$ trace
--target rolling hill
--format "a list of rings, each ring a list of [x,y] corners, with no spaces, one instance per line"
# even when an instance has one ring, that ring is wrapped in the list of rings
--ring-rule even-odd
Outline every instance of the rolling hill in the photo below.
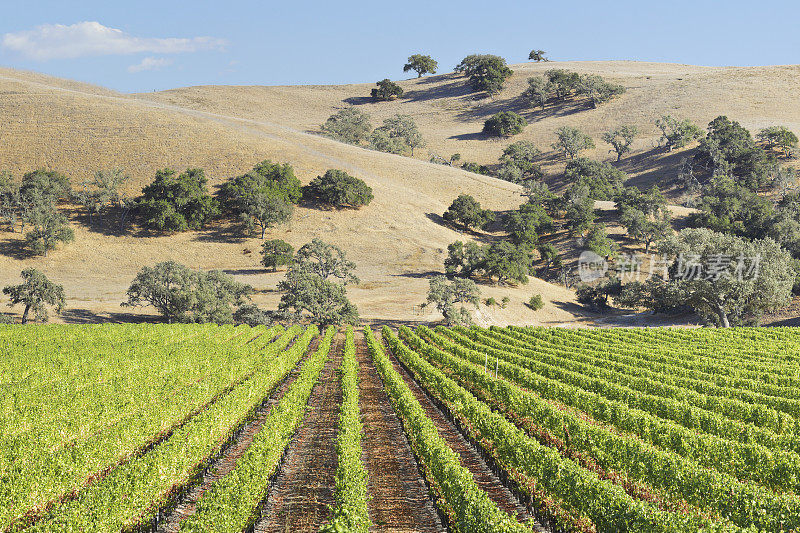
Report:
[[[556,128],[574,124],[599,140],[601,131],[626,123],[638,125],[644,134],[637,142],[634,154],[621,166],[640,184],[657,183],[668,189],[681,155],[653,150],[658,134],[651,121],[665,112],[703,124],[723,113],[752,129],[780,123],[800,132],[800,66],[719,68],[629,62],[585,62],[513,65],[515,73],[502,93],[491,99],[476,99],[465,87],[465,79],[449,74],[399,82],[408,96],[399,101],[374,104],[367,97],[371,85],[271,87],[192,87],[156,93],[128,95],[76,82],[0,68],[0,169],[19,174],[41,166],[65,172],[76,186],[99,169],[121,167],[131,175],[130,193],[135,194],[161,168],[204,167],[213,186],[265,159],[292,163],[300,180],[306,183],[329,168],[341,168],[366,181],[375,191],[375,201],[363,210],[328,211],[298,208],[291,223],[268,232],[299,246],[316,236],[340,245],[357,264],[362,283],[349,292],[365,319],[413,322],[434,319],[436,314],[417,308],[424,300],[430,273],[441,271],[448,243],[469,237],[440,224],[439,216],[459,193],[471,194],[489,209],[509,210],[521,203],[520,188],[506,182],[427,162],[432,153],[444,156],[459,152],[465,160],[494,164],[507,142],[485,139],[480,133],[484,119],[502,108],[520,111],[531,123],[521,137],[548,151]],[[255,302],[273,307],[280,296],[273,289],[283,274],[264,273],[258,266],[259,239],[233,239],[219,228],[164,237],[107,234],[90,229],[75,215],[76,241],[41,258],[24,259],[17,253],[20,235],[0,231],[0,287],[15,282],[20,269],[33,265],[64,286],[68,296],[67,321],[127,319],[119,305],[132,278],[142,266],[171,258],[194,268],[226,270],[259,289]],[[396,113],[412,114],[428,143],[414,158],[401,157],[338,143],[316,134],[322,121],[337,110],[352,104],[371,114],[374,124]],[[593,111],[583,106],[535,111],[523,108],[519,98],[529,76],[555,66],[604,76],[627,87],[625,95]],[[481,324],[510,323],[564,324],[591,321],[574,303],[574,293],[562,287],[534,279],[519,288],[483,287],[483,297],[508,295],[513,303],[506,309],[480,307],[477,318]],[[548,305],[536,314],[523,305],[530,295],[541,293]],[[547,170],[556,174],[563,163],[546,151],[543,162]],[[611,158],[600,142],[590,157]]]

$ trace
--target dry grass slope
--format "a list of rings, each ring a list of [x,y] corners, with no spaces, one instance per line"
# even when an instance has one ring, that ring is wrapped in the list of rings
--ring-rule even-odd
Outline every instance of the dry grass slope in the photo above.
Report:
[[[507,142],[485,139],[480,133],[484,119],[500,109],[516,109],[532,123],[519,138],[531,140],[548,151],[556,128],[565,125],[577,126],[599,140],[601,131],[625,123],[637,124],[644,133],[625,167],[641,183],[669,183],[680,156],[649,153],[658,138],[652,120],[664,113],[690,118],[703,126],[717,114],[726,114],[752,129],[780,123],[800,133],[800,67],[715,68],[629,62],[519,64],[503,92],[492,99],[477,99],[466,90],[464,79],[450,74],[400,82],[408,97],[398,101],[374,104],[367,97],[371,85],[273,87],[193,87],[149,94],[127,95],[92,86],[31,73],[0,68],[0,169],[20,173],[40,166],[66,171],[76,184],[101,168],[123,167],[132,177],[132,193],[150,180],[158,167],[203,167],[214,185],[264,159],[291,162],[304,183],[328,168],[341,168],[365,180],[375,190],[375,202],[360,211],[297,210],[291,224],[270,231],[270,237],[284,238],[297,247],[317,236],[342,246],[357,263],[362,284],[350,291],[365,318],[398,321],[430,320],[434,313],[419,314],[414,307],[425,300],[428,273],[441,270],[447,243],[468,237],[439,224],[437,218],[458,193],[469,193],[491,209],[511,209],[522,201],[517,185],[426,162],[431,152],[445,156],[458,152],[467,160],[493,164]],[[282,274],[268,274],[258,269],[258,239],[231,241],[213,230],[162,237],[109,236],[76,225],[76,242],[45,257],[24,260],[0,254],[0,286],[15,282],[23,266],[36,266],[65,287],[69,296],[67,321],[117,318],[126,287],[140,267],[171,258],[195,268],[222,268],[260,289],[256,302],[274,307],[280,296],[273,290]],[[338,143],[314,134],[330,113],[352,104],[370,113],[374,124],[398,112],[414,116],[429,145],[414,159],[384,154]],[[527,77],[553,67],[600,74],[628,87],[624,96],[595,110],[581,108],[535,111],[524,108],[517,96],[525,89]],[[513,303],[506,309],[480,307],[479,323],[579,323],[587,320],[576,307],[571,291],[536,279],[519,288],[485,287],[483,297],[508,295]],[[541,293],[549,304],[536,314],[522,304],[534,293]],[[0,232],[0,253],[15,249],[19,236]],[[611,158],[602,142],[590,157]],[[564,166],[548,156],[551,173]]]

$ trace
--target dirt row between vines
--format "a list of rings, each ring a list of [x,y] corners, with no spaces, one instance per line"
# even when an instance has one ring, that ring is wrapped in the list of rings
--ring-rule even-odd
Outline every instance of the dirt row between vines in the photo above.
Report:
[[[371,498],[368,503],[369,516],[373,524],[372,532],[401,532],[440,533],[446,531],[442,523],[417,464],[407,439],[401,422],[394,411],[377,370],[369,355],[363,337],[359,334],[356,345],[356,355],[359,366],[361,419],[365,431],[362,445],[364,454],[363,458],[369,476],[368,491]]]
[[[176,505],[158,519],[154,531],[158,533],[174,533],[179,531],[181,521],[185,519],[196,511],[197,504],[213,483],[231,472],[235,467],[238,460],[247,450],[255,437],[261,430],[273,406],[279,402],[294,382],[309,354],[314,353],[319,345],[321,337],[317,336],[311,341],[305,355],[301,360],[274,389],[264,403],[256,409],[253,418],[243,425],[236,433],[230,443],[221,450],[220,455],[207,466],[199,482],[188,488],[178,500]],[[286,349],[290,349],[300,337],[295,337]]]
[[[260,533],[277,533],[301,531],[316,532],[329,517],[329,507],[334,504],[335,473],[337,466],[336,440],[338,424],[338,417],[342,396],[341,384],[337,372],[342,360],[343,339],[341,335],[331,348],[329,358],[310,396],[306,414],[300,427],[290,443],[282,468],[270,488],[266,501],[261,510],[261,517],[256,523],[252,531]]]

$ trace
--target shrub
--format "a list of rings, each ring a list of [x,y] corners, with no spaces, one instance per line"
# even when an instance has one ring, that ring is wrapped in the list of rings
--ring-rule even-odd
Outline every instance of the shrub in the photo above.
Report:
[[[522,132],[527,122],[522,116],[510,111],[503,111],[494,115],[485,121],[483,131],[486,134],[505,137],[509,137]]]
[[[498,303],[494,297],[490,297],[485,300],[485,305],[488,306],[493,306],[498,305]]]
[[[543,299],[541,295],[537,294],[530,297],[529,301],[527,303],[528,307],[529,307],[534,311],[538,311],[544,307],[544,303]]]
[[[339,111],[328,118],[321,128],[325,135],[336,140],[357,145],[365,143],[369,136],[372,129],[369,115],[358,109],[354,108],[347,108]]]
[[[495,219],[491,211],[482,209],[480,204],[471,195],[460,194],[452,203],[448,210],[443,214],[443,218],[448,221],[460,224],[466,228],[476,228],[483,227]]]
[[[341,208],[346,207],[361,207],[369,204],[373,198],[372,189],[362,180],[352,176],[341,170],[328,169],[323,176],[317,176],[309,185],[304,188],[304,198],[313,199],[325,204]]]
[[[587,158],[577,158],[567,163],[564,174],[565,182],[587,187],[591,198],[599,200],[611,200],[621,191],[624,183],[628,178],[627,174],[608,163],[591,160]]]
[[[383,125],[375,129],[370,138],[370,142],[373,148],[380,151],[399,154],[408,151],[413,155],[415,148],[424,146],[425,142],[417,126],[412,117],[408,115],[398,114],[383,121]]]
[[[145,267],[141,269],[127,291],[128,300],[121,305],[135,307],[149,305],[155,307],[167,322],[195,322],[200,323],[211,322],[223,324],[234,323],[232,305],[242,305],[253,291],[252,287],[237,282],[230,276],[220,271],[194,271],[183,265],[172,261],[157,263],[154,267]]]
[[[294,249],[289,243],[279,239],[264,241],[261,251],[262,259],[261,263],[267,268],[272,268],[273,272],[277,270],[278,266],[290,265],[293,259]]]
[[[371,94],[372,98],[377,101],[389,101],[401,97],[404,92],[401,87],[387,78],[376,83],[377,87],[372,89]]]

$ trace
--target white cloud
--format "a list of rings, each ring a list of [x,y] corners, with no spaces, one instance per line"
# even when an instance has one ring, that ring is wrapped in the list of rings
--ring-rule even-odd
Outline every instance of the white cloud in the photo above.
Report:
[[[144,71],[157,70],[161,69],[170,65],[173,63],[173,59],[166,58],[144,57],[140,63],[131,65],[126,69],[131,73],[136,73]]]
[[[30,59],[41,61],[52,59],[68,59],[89,56],[114,55],[123,55],[141,53],[151,53],[168,54],[225,48],[225,40],[209,37],[179,38],[148,38],[136,37],[125,33],[121,30],[104,26],[98,22],[85,21],[70,25],[54,24],[41,25],[32,30],[3,34],[2,47],[21,54]]]

